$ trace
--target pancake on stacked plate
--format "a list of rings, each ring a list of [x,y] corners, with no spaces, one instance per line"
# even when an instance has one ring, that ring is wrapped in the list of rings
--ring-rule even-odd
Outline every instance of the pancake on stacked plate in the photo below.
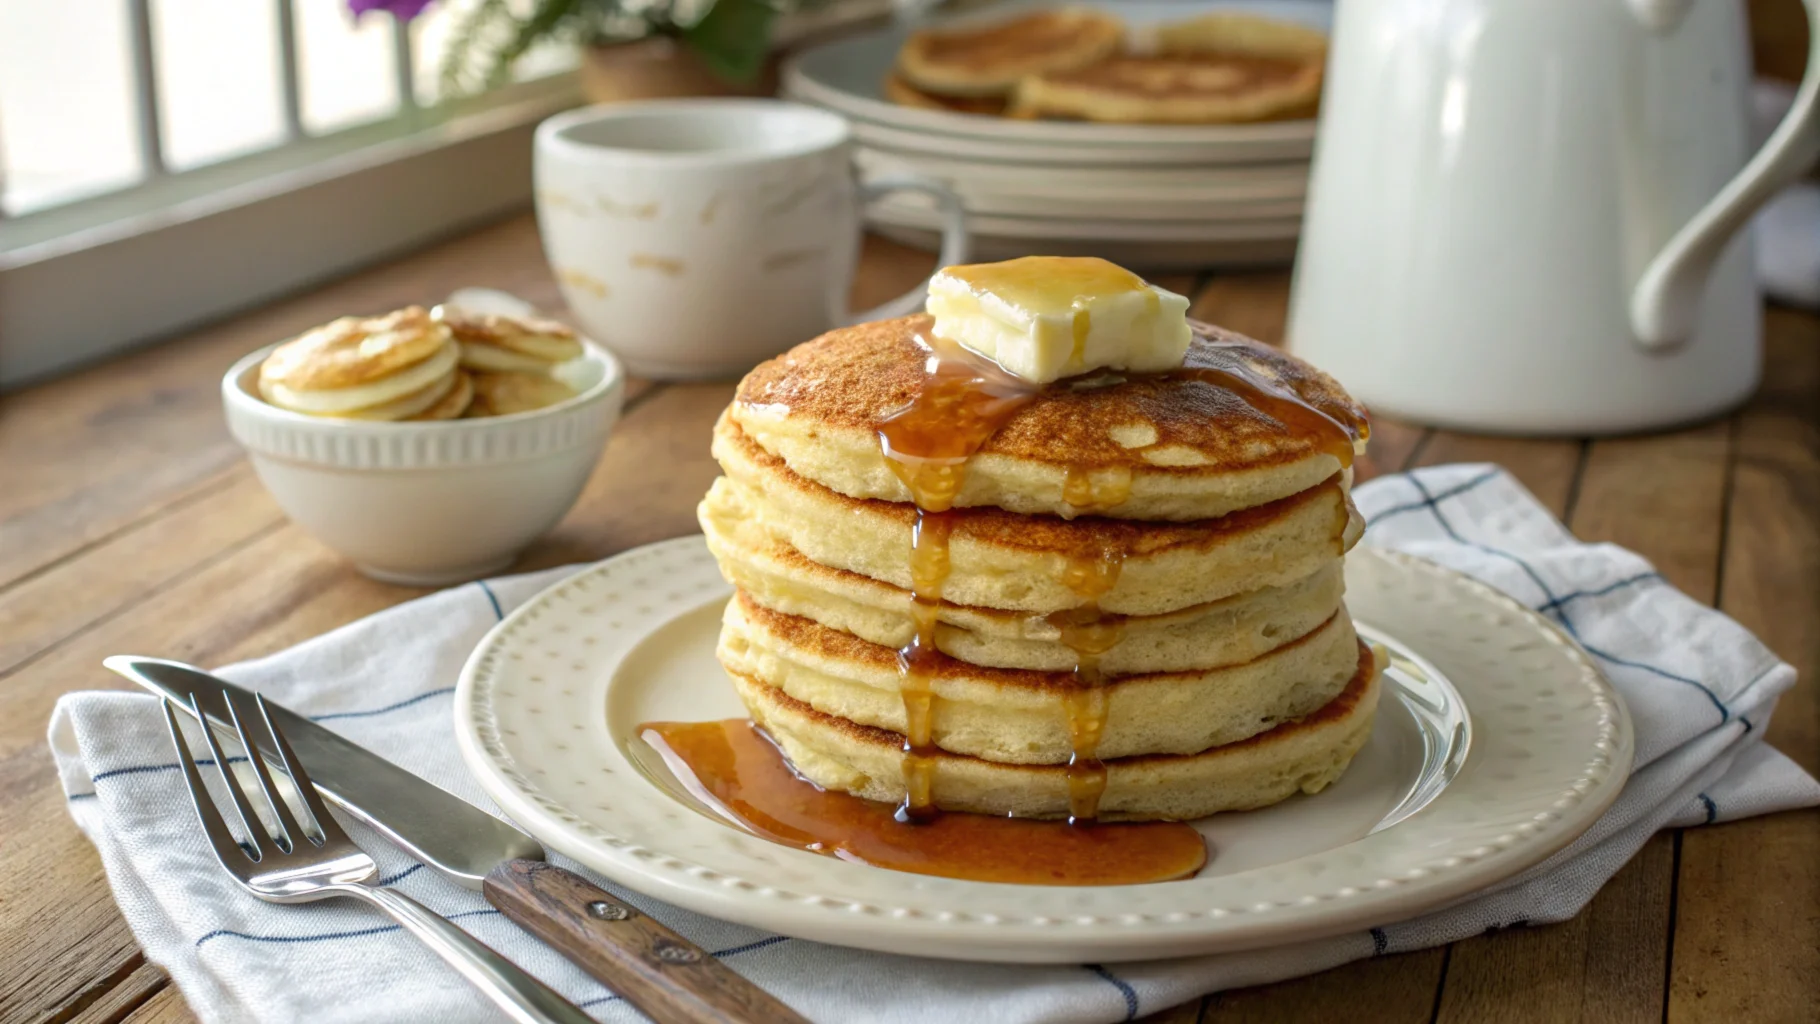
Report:
[[[883,88],[887,98],[904,105],[969,113],[1121,123],[1219,124],[1312,117],[1319,100],[1326,49],[1326,36],[1308,27],[1242,13],[1221,12],[1156,28],[1154,36],[1127,47],[1124,26],[1112,16],[1079,7],[1034,12],[1000,22],[920,31],[909,35]]]
[[[460,368],[461,353],[448,328],[420,307],[413,306],[378,317],[344,317],[309,331],[277,347],[261,364],[258,386],[261,396],[274,406],[309,415],[388,421],[453,419],[465,413],[473,393],[469,375]]]
[[[881,426],[923,400],[935,365],[981,358],[931,336],[928,315],[833,330],[753,370],[715,427],[713,450],[723,470],[698,511],[710,547],[737,592],[726,608],[718,654],[747,708],[805,779],[873,799],[936,809],[1043,818],[1190,819],[1318,791],[1339,776],[1368,735],[1378,693],[1378,666],[1344,611],[1341,558],[1363,529],[1348,497],[1351,457],[1365,435],[1364,412],[1330,379],[1286,354],[1222,330],[1198,324],[1183,367],[1163,374],[1096,373],[1035,387],[998,410],[972,453],[948,472],[950,503],[923,510],[879,441]],[[969,411],[947,417],[964,430]]]

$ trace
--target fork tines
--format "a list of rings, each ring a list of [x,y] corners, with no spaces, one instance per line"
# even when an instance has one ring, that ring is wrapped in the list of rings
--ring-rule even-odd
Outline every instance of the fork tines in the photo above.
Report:
[[[172,702],[166,698],[160,702],[179,756],[179,762],[203,827],[223,864],[229,864],[230,851],[261,861],[295,852],[300,841],[316,847],[349,841],[322,803],[286,739],[274,724],[262,698],[255,695],[259,714],[276,755],[295,788],[314,829],[314,835],[300,824],[275,784],[231,694],[223,693],[228,715],[271,812],[276,828],[269,831],[255,812],[195,693],[189,695],[190,709],[199,722],[215,766],[229,794],[246,836],[246,847],[236,841],[205,786],[197,762],[184,737]]]

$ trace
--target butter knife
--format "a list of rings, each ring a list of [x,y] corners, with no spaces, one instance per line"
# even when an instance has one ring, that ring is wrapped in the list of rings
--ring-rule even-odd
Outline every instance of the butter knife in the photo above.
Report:
[[[264,704],[321,795],[451,881],[482,893],[491,906],[553,947],[659,1024],[808,1024],[802,1017],[694,944],[578,875],[546,862],[544,849],[533,837],[318,724],[268,699]],[[189,694],[195,694],[212,727],[230,739],[236,734],[226,716],[227,694],[252,705],[253,693],[193,666],[167,660],[133,656],[112,656],[102,662],[107,668],[163,697],[187,714]],[[262,759],[282,773],[282,762],[262,734],[255,739]]]

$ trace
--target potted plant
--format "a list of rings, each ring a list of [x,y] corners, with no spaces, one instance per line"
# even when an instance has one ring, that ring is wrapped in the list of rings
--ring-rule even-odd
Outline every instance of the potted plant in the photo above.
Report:
[[[548,40],[572,41],[583,47],[582,83],[592,102],[672,96],[770,93],[775,84],[768,72],[772,28],[780,13],[821,5],[828,0],[536,0],[527,7],[504,0],[482,0],[458,16],[441,69],[445,93],[467,92],[508,81],[513,65],[534,46]],[[384,9],[404,21],[419,14],[433,0],[348,0],[355,14]]]

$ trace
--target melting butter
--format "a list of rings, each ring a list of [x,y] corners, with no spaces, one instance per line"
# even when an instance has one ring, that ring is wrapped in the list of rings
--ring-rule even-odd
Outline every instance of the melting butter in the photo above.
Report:
[[[1033,383],[1044,383],[1101,369],[1156,373],[1180,367],[1192,335],[1186,321],[1187,298],[1149,284],[1133,273],[1106,260],[1089,257],[1032,256],[998,263],[951,266],[931,278],[926,309],[936,320],[932,331],[994,361],[1008,372]]]

